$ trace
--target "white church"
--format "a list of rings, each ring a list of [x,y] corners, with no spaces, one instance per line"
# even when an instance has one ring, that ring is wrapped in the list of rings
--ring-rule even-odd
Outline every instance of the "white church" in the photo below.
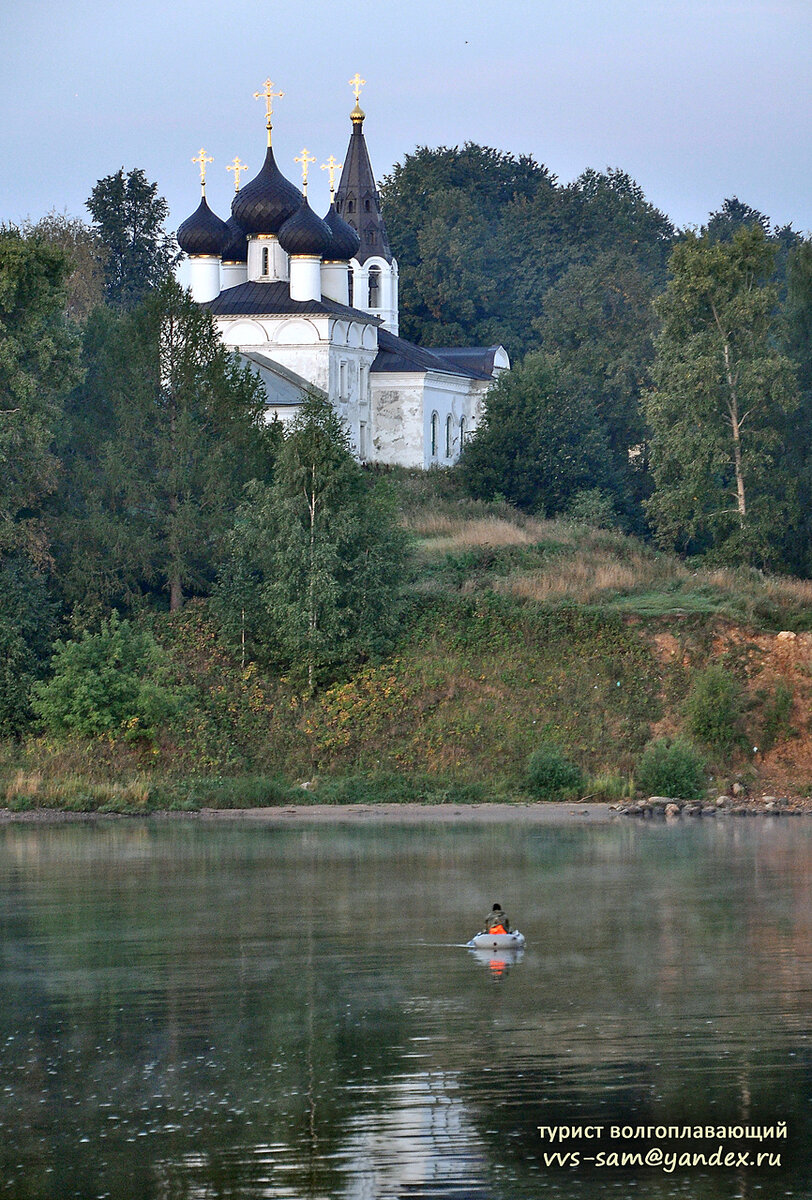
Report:
[[[193,298],[210,309],[223,341],[241,355],[262,378],[268,399],[268,419],[291,420],[308,389],[317,389],[329,398],[346,425],[354,451],[361,461],[424,468],[453,464],[480,418],[484,396],[497,374],[511,365],[503,346],[429,349],[413,345],[398,336],[398,264],[391,253],[363,130],[365,115],[359,104],[361,80],[357,74],[350,84],[355,91],[351,138],[343,166],[329,159],[331,205],[323,220],[307,205],[307,166],[316,160],[304,150],[301,156],[303,186],[301,191],[284,177],[275,162],[271,142],[274,90],[270,79],[255,96],[266,100],[267,151],[261,171],[241,188],[239,159],[234,159],[235,191],[230,220],[223,222],[208,206],[205,195],[206,152],[200,152],[202,198],[199,207],[179,228],[176,239],[187,256],[186,275]],[[342,166],[338,189],[334,189],[335,171]]]

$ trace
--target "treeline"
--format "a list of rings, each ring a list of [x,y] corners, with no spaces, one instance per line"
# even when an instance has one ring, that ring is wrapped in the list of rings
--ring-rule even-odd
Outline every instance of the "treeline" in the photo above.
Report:
[[[467,143],[463,148],[417,149],[384,180],[382,194],[390,241],[399,262],[402,334],[427,346],[504,343],[515,366],[490,393],[481,430],[465,453],[460,474],[473,496],[506,498],[523,509],[553,515],[564,511],[593,522],[619,525],[683,552],[807,575],[812,571],[808,512],[812,477],[812,245],[789,226],[773,227],[768,217],[736,199],[726,200],[699,231],[680,231],[646,199],[638,185],[621,171],[588,171],[565,187],[536,161]]]

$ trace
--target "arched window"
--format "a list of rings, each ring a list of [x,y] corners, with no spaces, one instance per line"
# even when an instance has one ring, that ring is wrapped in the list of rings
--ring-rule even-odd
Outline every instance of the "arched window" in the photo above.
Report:
[[[262,247],[262,273],[265,277],[270,274],[270,247]]]
[[[460,419],[459,429],[460,437],[460,452],[464,448],[467,430],[466,427],[466,421],[463,415]]]
[[[364,201],[364,207],[365,211],[369,212],[370,210],[370,202],[368,199]]]
[[[354,210],[354,203],[352,200],[348,200],[347,205],[347,212],[351,214]]]
[[[434,412],[431,418],[431,455],[433,458],[437,458],[438,448],[439,421],[438,414]]]
[[[369,271],[368,281],[369,287],[369,299],[368,303],[370,308],[378,308],[380,305],[380,269],[377,267],[372,267]]]
[[[452,454],[453,439],[452,426],[452,419],[451,415],[448,415],[446,420],[445,439],[445,458],[451,458]]]
[[[351,266],[348,270],[348,303],[351,307],[353,304],[354,278]]]

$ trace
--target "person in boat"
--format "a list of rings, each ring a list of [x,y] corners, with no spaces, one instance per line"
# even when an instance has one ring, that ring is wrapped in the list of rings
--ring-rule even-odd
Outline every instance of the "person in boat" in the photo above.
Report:
[[[484,932],[498,934],[505,934],[510,933],[510,923],[507,915],[504,911],[499,903],[494,903],[485,920],[485,925]]]

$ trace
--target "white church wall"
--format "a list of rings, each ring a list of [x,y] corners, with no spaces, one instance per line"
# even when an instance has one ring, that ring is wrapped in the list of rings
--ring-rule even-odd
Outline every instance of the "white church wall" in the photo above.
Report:
[[[370,457],[376,462],[407,467],[423,467],[423,375],[411,373],[380,373],[371,376]]]
[[[423,408],[423,460],[420,465],[427,469],[433,466],[451,466],[459,459],[464,438],[470,436],[481,418],[482,399],[489,386],[488,381],[478,381],[456,376],[444,376],[428,374],[424,385]]]
[[[233,347],[243,347],[250,348],[260,346],[267,350],[268,333],[259,321],[247,320],[230,321],[226,322],[221,319],[215,319],[221,338],[226,345]]]

